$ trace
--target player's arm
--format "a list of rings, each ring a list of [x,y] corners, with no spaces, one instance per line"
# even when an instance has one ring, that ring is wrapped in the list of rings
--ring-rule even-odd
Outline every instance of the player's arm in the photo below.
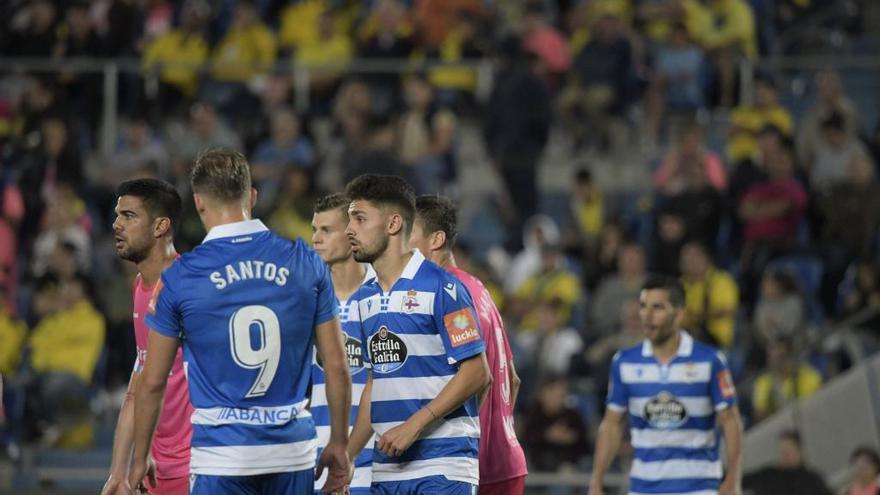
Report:
[[[170,371],[178,349],[179,339],[167,336],[155,331],[150,331],[147,346],[149,350],[143,371],[135,389],[134,420],[134,442],[133,463],[129,478],[130,483],[133,489],[140,483],[147,470],[149,460],[148,458],[153,435],[159,417],[161,404]]]
[[[431,402],[411,416],[402,424],[386,432],[377,441],[376,448],[388,455],[397,456],[409,448],[428,424],[435,420],[445,416],[461,406],[467,400],[479,392],[491,382],[491,376],[485,356],[482,352],[461,362],[456,373]]]
[[[350,436],[348,452],[350,457],[353,459],[364,449],[374,433],[371,420],[371,393],[373,380],[371,370],[367,370],[368,375],[366,383],[362,393],[361,399],[359,404],[358,415]]]
[[[619,449],[622,437],[622,427],[625,411],[609,407],[608,406],[598,429],[594,460],[593,472],[590,481],[590,495],[596,495],[603,494],[603,483],[604,477]]]
[[[727,460],[727,465],[726,474],[719,491],[719,495],[732,495],[739,493],[741,480],[741,469],[742,441],[743,427],[738,409],[735,405],[721,410],[717,412],[717,418],[723,434]]]
[[[123,494],[127,488],[129,467],[131,460],[134,432],[134,393],[139,375],[139,371],[133,371],[131,375],[127,390],[119,412],[114,437],[110,475],[102,491],[102,495],[111,495],[120,490]]]
[[[508,362],[509,381],[511,389],[511,404],[515,409],[518,395],[521,385],[521,380],[515,368],[514,361],[511,357]]]
[[[342,334],[338,318],[333,318],[316,326],[315,330],[317,350],[324,368],[327,400],[330,413],[331,431],[329,442],[348,446],[348,426],[351,404],[351,379],[343,345],[344,338]]]

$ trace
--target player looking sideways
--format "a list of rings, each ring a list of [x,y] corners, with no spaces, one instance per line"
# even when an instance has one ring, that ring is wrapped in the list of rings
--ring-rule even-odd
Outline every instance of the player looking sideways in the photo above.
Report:
[[[364,367],[362,344],[364,340],[359,323],[349,321],[348,314],[357,314],[357,309],[351,310],[349,298],[366,281],[376,276],[369,265],[358,263],[352,256],[351,245],[345,232],[348,222],[348,209],[350,201],[344,194],[335,193],[320,198],[315,204],[312,222],[312,243],[314,249],[329,268],[338,305],[341,325],[344,334],[346,355],[352,378],[352,406],[349,426],[353,426],[357,415],[358,406],[367,380],[367,373]],[[324,372],[316,354],[312,367],[312,392],[310,409],[316,425],[318,441],[318,456],[329,439],[330,421],[326,397]],[[370,495],[371,469],[373,450],[371,444],[354,459],[355,471],[349,490],[352,495]],[[319,479],[316,486],[322,485],[324,479]]]
[[[458,268],[452,250],[455,244],[457,229],[457,213],[454,205],[449,199],[438,195],[427,195],[416,198],[416,217],[410,239],[410,246],[419,250],[431,261],[450,272],[464,284],[473,300],[486,348],[486,358],[493,377],[492,384],[480,409],[480,476],[479,495],[519,495],[523,493],[527,469],[524,453],[515,435],[513,413],[520,382],[514,367],[513,358],[501,317],[486,288],[476,277]]]
[[[630,494],[649,494],[732,495],[740,491],[742,428],[732,378],[725,359],[717,349],[696,341],[679,326],[684,316],[685,300],[684,291],[679,281],[671,277],[655,276],[646,281],[640,294],[640,318],[645,339],[642,344],[619,351],[612,360],[606,412],[599,429],[590,488],[591,495],[603,495],[603,478],[620,445],[624,415],[628,411],[632,444],[635,456],[630,473]],[[719,449],[717,426],[721,428],[726,447],[727,469],[724,474]]]
[[[133,287],[133,320],[137,355],[125,398],[120,409],[114,439],[110,475],[102,491],[102,495],[117,495],[131,493],[128,481],[133,442],[134,412],[134,394],[147,354],[148,330],[144,320],[153,290],[162,272],[174,262],[178,255],[173,244],[173,231],[179,220],[182,204],[180,196],[171,184],[157,179],[146,178],[127,181],[120,184],[117,190],[116,218],[113,224],[116,252],[121,259],[135,263],[138,271]],[[188,494],[191,427],[189,419],[192,413],[183,365],[182,353],[178,351],[175,355],[162,405],[161,419],[157,426],[151,452],[155,464],[148,473],[151,480],[150,492],[156,495],[184,495]]]
[[[372,493],[378,495],[390,494],[401,495],[415,494],[474,495],[479,481],[478,451],[479,429],[477,396],[491,381],[473,305],[464,286],[449,273],[425,259],[421,253],[407,246],[415,214],[415,200],[412,187],[398,176],[365,174],[348,183],[346,193],[351,200],[347,233],[356,261],[371,263],[378,276],[359,289],[351,299],[358,302],[356,317],[363,327],[366,355],[370,372],[351,441],[351,452],[358,453],[374,431],[378,437],[374,448]]]
[[[305,404],[314,344],[324,365],[331,427],[330,440],[323,450],[318,471],[330,467],[324,492],[343,493],[351,468],[347,453],[351,387],[331,280],[325,264],[302,240],[292,241],[277,236],[250,215],[256,199],[246,159],[238,152],[220,149],[203,152],[196,160],[190,177],[196,209],[208,233],[202,244],[183,256],[164,272],[151,300],[146,320],[151,329],[148,342],[149,353],[136,391],[134,459],[129,482],[138,486],[147,468],[147,455],[171,363],[182,340],[193,407],[190,493],[194,495],[229,493],[267,494],[313,493],[317,442],[313,419]]]

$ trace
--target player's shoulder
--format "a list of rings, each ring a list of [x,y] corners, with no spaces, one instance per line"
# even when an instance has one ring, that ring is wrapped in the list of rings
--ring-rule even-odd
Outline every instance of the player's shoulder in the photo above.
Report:
[[[617,362],[641,362],[645,361],[645,357],[643,355],[643,342],[638,344],[626,347],[619,350],[613,355],[612,361]]]
[[[695,340],[694,339],[691,357],[693,361],[709,362],[716,361],[721,361],[722,363],[726,363],[726,358],[724,354],[720,349],[705,343]]]
[[[472,274],[458,268],[456,268],[448,272],[452,275],[468,288],[481,291],[486,290],[484,285],[481,280]]]

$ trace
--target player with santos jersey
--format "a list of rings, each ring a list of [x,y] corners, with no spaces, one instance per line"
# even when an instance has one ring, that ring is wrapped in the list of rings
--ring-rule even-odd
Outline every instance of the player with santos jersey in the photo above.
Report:
[[[248,493],[269,495],[313,492],[317,441],[314,423],[306,406],[313,347],[316,343],[325,370],[331,432],[319,464],[331,468],[324,491],[343,493],[351,466],[347,456],[350,383],[332,284],[325,264],[302,240],[291,241],[273,234],[258,220],[249,220],[256,193],[251,187],[249,165],[239,152],[212,149],[196,158],[191,177],[195,206],[208,233],[202,244],[176,261],[163,274],[151,301],[146,323],[150,326],[149,351],[135,399],[135,453],[129,482],[136,486],[146,470],[146,456],[157,418],[159,403],[177,347],[182,340],[194,412],[191,457],[190,494]]]
[[[357,314],[356,303],[348,301],[352,294],[364,283],[374,278],[375,274],[370,265],[358,263],[352,256],[351,247],[345,232],[348,222],[348,207],[350,202],[344,194],[335,193],[321,198],[316,202],[312,222],[312,241],[314,249],[329,268],[339,308],[339,317],[346,341],[345,348],[352,379],[352,403],[350,425],[354,426],[360,401],[367,378],[362,344],[364,340],[359,322],[350,320],[348,314]],[[316,425],[319,456],[330,435],[330,419],[326,395],[324,370],[316,351],[312,369],[312,389],[310,409]],[[372,442],[354,459],[355,471],[350,486],[350,495],[366,495],[370,493],[373,450]],[[316,487],[322,486],[325,480],[323,476],[316,482]]]
[[[366,341],[364,346],[370,372],[351,442],[353,453],[358,451],[374,431],[379,436],[374,449],[372,490],[374,494],[418,494],[473,495],[479,482],[479,425],[477,395],[488,386],[490,378],[474,309],[466,289],[449,273],[425,259],[419,251],[408,249],[408,240],[415,216],[415,200],[411,186],[399,177],[367,174],[354,179],[345,190],[350,200],[348,233],[356,261],[372,263],[377,276],[358,290],[351,298],[357,305],[357,314],[349,314],[349,320],[360,321]]]
[[[435,263],[450,272],[464,284],[473,299],[486,348],[486,358],[493,377],[492,383],[480,409],[480,451],[479,460],[480,472],[479,495],[519,495],[523,493],[527,470],[525,456],[515,434],[513,412],[520,381],[515,371],[513,359],[501,317],[487,290],[477,278],[457,267],[452,250],[457,234],[457,214],[454,206],[449,199],[436,195],[427,195],[416,198],[416,218],[410,240],[410,246],[419,250]]]
[[[606,412],[599,429],[590,494],[603,494],[602,479],[619,446],[624,415],[628,413],[634,457],[630,473],[630,495],[653,494],[732,495],[739,492],[742,430],[732,378],[724,358],[718,350],[698,342],[679,326],[684,315],[684,289],[675,278],[656,276],[647,280],[640,294],[640,317],[646,338],[643,344],[617,352],[612,362]],[[722,430],[726,447],[727,469],[724,475],[719,449],[718,424]]]

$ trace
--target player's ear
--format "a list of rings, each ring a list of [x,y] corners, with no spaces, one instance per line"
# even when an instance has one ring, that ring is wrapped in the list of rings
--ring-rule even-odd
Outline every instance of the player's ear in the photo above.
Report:
[[[395,235],[399,233],[403,230],[404,222],[402,215],[396,213],[392,213],[389,217],[387,230],[389,235]]]
[[[162,236],[172,231],[171,220],[167,217],[158,217],[154,223],[154,234],[157,238]]]
[[[431,235],[430,246],[432,251],[434,251],[442,249],[446,242],[446,233],[443,231],[436,231]]]
[[[256,189],[252,187],[250,190],[249,199],[249,209],[253,209],[256,203],[257,199],[258,193]]]
[[[198,212],[202,212],[204,210],[205,204],[204,206],[204,201],[200,194],[196,193],[193,193],[193,198],[197,213]]]

